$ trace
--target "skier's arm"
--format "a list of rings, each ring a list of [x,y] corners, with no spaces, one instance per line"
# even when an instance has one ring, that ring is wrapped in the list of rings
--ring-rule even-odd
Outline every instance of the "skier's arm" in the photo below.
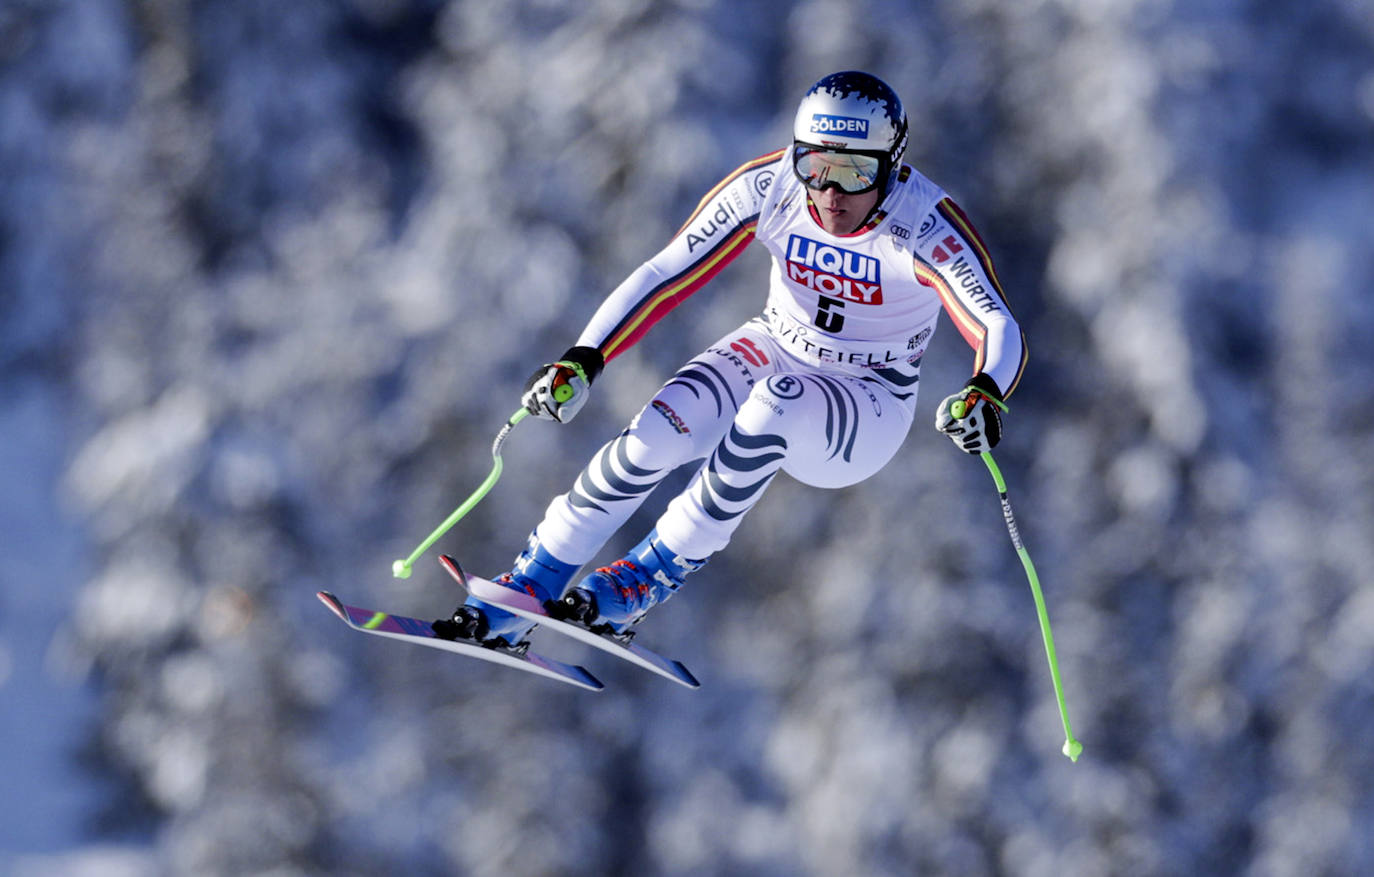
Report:
[[[592,317],[577,341],[578,346],[597,349],[607,363],[637,343],[657,321],[703,286],[746,248],[753,238],[764,199],[781,151],[764,155],[741,166],[710,191],[664,249],[638,268],[608,296]]]
[[[973,370],[976,380],[981,374],[983,387],[1000,393],[999,401],[1008,397],[1015,390],[1024,369],[1027,354],[1024,336],[1011,310],[996,274],[989,252],[973,226],[955,203],[946,196],[935,207],[938,228],[916,250],[916,271],[919,278],[938,292],[946,312],[975,353]]]
[[[710,280],[751,243],[776,164],[783,151],[777,151],[743,164],[708,193],[665,248],[638,268],[610,294],[594,314],[576,342],[558,362],[542,366],[530,379],[521,402],[536,416],[565,423],[584,405],[590,385],[605,364],[640,340],[654,324]]]
[[[557,362],[541,366],[529,380],[521,403],[538,417],[567,423],[585,403],[589,388],[606,363],[636,343],[659,320],[706,283],[747,247],[753,236],[780,151],[756,159],[740,167],[710,191],[664,249],[638,268],[609,295],[592,317],[575,344]]]

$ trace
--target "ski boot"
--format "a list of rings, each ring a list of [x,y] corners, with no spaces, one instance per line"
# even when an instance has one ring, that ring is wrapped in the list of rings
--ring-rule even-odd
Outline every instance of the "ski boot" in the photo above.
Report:
[[[432,626],[437,636],[447,639],[466,639],[494,647],[517,648],[523,644],[536,623],[470,596],[449,618],[435,621]],[[536,533],[532,533],[526,547],[516,559],[513,569],[492,581],[515,590],[523,591],[544,602],[558,600],[579,567],[558,560],[541,546]]]
[[[659,538],[655,529],[625,557],[588,575],[549,610],[555,617],[579,624],[595,632],[626,636],[629,627],[639,621],[650,608],[665,601],[680,588],[686,575],[699,569],[707,561],[686,559],[669,550]]]

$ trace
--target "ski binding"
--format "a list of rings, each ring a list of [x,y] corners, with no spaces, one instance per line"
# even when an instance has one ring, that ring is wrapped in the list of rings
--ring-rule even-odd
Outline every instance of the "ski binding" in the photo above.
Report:
[[[633,641],[633,634],[618,634],[593,630],[578,624],[559,619],[550,614],[545,604],[529,594],[511,589],[486,579],[466,574],[452,557],[442,554],[440,561],[450,575],[474,597],[537,623],[547,629],[593,646],[691,689],[700,688],[700,682],[681,662],[667,658]]]
[[[354,630],[440,649],[510,667],[593,691],[604,690],[604,685],[583,667],[559,662],[529,650],[528,642],[515,647],[485,646],[472,641],[447,639],[437,636],[430,622],[414,618],[345,605],[332,592],[320,591],[316,595],[330,610]]]

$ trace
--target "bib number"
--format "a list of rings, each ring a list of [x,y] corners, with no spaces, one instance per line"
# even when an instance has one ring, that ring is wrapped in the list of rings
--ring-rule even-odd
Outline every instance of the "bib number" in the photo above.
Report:
[[[814,321],[816,326],[823,331],[837,335],[841,330],[844,323],[844,316],[840,311],[844,306],[844,301],[821,295],[819,299],[818,309]]]

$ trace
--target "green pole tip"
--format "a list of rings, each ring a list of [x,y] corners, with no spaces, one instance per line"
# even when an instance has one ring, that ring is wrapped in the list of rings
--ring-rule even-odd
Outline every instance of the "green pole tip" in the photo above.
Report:
[[[950,405],[950,413],[953,418],[957,420],[965,417],[967,410],[967,405],[965,401],[961,400],[957,400]]]
[[[401,579],[408,579],[411,575],[412,571],[410,566],[405,560],[396,560],[393,564],[393,577]]]
[[[1063,754],[1069,758],[1072,762],[1076,763],[1083,750],[1083,746],[1079,741],[1071,739],[1066,739],[1063,749]]]
[[[553,394],[555,401],[560,403],[564,403],[571,399],[574,394],[573,388],[569,385],[563,384],[554,389]]]

